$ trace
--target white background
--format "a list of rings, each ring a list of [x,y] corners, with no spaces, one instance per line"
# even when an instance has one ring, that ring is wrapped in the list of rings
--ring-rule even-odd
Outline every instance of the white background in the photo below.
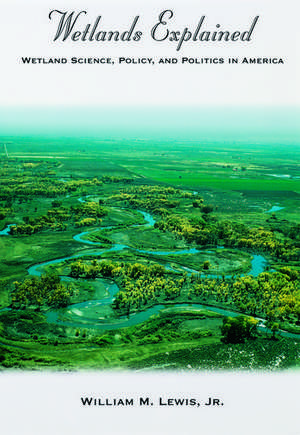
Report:
[[[300,7],[298,0],[270,0],[136,1],[116,0],[94,1],[2,0],[0,12],[0,107],[81,106],[159,106],[163,105],[180,106],[232,105],[259,106],[270,105],[288,106],[299,105],[299,28]],[[299,374],[291,372],[274,375],[265,373],[247,374],[210,373],[136,374],[131,373],[33,374],[2,372],[0,379],[0,413],[1,431],[4,435],[122,434],[200,434],[249,435],[253,433],[267,435],[299,435],[298,402]],[[93,22],[97,15],[102,15],[106,28],[116,29],[128,26],[134,16],[139,15],[144,36],[140,44],[131,44],[52,42],[55,26],[48,19],[49,10],[56,8],[63,10],[87,9],[88,15],[86,22]],[[226,57],[230,56],[283,57],[286,65],[225,65],[181,66],[163,65],[147,66],[89,65],[85,66],[45,65],[21,65],[20,57],[120,56],[179,57],[183,55],[197,57]],[[207,44],[203,43],[185,44],[179,54],[172,43],[160,43],[150,40],[149,31],[156,22],[159,12],[168,8],[174,9],[177,29],[190,25],[193,30],[202,14],[207,17],[206,28],[213,28],[218,22],[226,29],[248,29],[252,20],[257,15],[261,16],[250,43]],[[165,393],[171,397],[196,396],[204,400],[211,395],[222,396],[225,406],[219,409],[160,408],[108,409],[97,408],[85,409],[80,406],[80,396],[85,395],[116,397],[150,395],[156,398]]]
[[[71,374],[18,374],[13,375],[3,374],[0,383],[1,392],[0,401],[2,433],[6,435],[70,435],[93,434],[160,435],[172,434],[179,435],[209,435],[299,435],[299,387],[299,376],[294,373],[274,374],[259,373],[250,375],[243,373],[237,374],[221,373],[192,373],[148,374],[144,373],[128,374],[117,373]],[[223,400],[224,406],[219,408],[205,407],[137,407],[81,407],[81,397],[122,398],[126,397],[135,399],[149,396],[157,404],[159,397],[174,398],[194,397],[204,401],[209,397],[217,397]]]
[[[300,5],[297,0],[209,0],[196,1],[162,0],[141,1],[107,0],[98,1],[58,0],[30,0],[25,2],[21,0],[1,0],[0,33],[1,48],[0,69],[1,73],[0,100],[1,105],[117,105],[225,105],[299,105],[299,72],[300,68],[299,41],[300,28],[299,23]],[[65,65],[21,65],[20,60],[21,56],[38,57],[84,56],[99,57],[139,56],[152,57],[178,57],[183,56],[196,57],[283,57],[286,65],[157,65],[153,66]],[[144,32],[141,42],[132,43],[53,41],[58,19],[49,20],[48,16],[51,9],[66,11],[76,11],[85,10],[89,13],[79,23],[93,23],[98,15],[103,16],[98,30],[127,30],[136,14],[140,16],[138,27]],[[174,17],[170,22],[170,29],[181,30],[187,25],[193,31],[202,15],[207,16],[202,30],[215,30],[215,25],[219,23],[224,30],[248,30],[256,14],[260,16],[250,42],[204,42],[185,43],[180,51],[176,53],[175,42],[154,42],[150,36],[150,30],[157,21],[159,13],[168,8],[174,10]]]

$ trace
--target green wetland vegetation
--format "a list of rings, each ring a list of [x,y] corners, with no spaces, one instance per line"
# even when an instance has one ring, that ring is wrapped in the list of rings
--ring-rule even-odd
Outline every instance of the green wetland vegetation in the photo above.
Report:
[[[0,243],[1,249],[0,276],[0,369],[68,370],[87,369],[177,370],[258,369],[276,370],[299,366],[300,310],[300,180],[299,149],[295,147],[254,145],[240,146],[221,144],[126,142],[24,138],[5,138],[10,156],[2,152],[0,163]]]

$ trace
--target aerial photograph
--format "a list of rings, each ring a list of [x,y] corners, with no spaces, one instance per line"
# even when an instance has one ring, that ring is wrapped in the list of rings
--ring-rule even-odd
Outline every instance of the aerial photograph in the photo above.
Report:
[[[127,109],[73,109],[9,110],[0,131],[0,272],[0,370],[140,370],[186,371],[245,370],[281,370],[299,367],[300,311],[300,150],[299,108],[177,108],[137,108]]]

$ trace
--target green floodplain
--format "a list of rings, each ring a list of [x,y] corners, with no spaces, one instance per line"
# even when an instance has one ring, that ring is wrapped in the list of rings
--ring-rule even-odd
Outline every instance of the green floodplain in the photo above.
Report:
[[[300,312],[300,151],[298,146],[211,143],[138,141],[98,141],[94,139],[7,138],[1,141],[7,144],[8,156],[3,146],[0,163],[0,243],[1,250],[0,277],[0,368],[5,369],[45,369],[66,370],[89,369],[149,369],[212,370],[221,369],[270,370],[294,368],[299,364]]]

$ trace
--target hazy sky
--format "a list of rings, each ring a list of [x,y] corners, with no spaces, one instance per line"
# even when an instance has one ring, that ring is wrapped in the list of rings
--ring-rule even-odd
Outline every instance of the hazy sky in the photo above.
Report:
[[[144,107],[132,108],[109,108],[109,109],[85,107],[38,108],[8,108],[0,111],[0,130],[3,135],[33,135],[98,137],[102,139],[155,139],[170,140],[232,141],[259,143],[300,143],[300,109],[294,108],[276,108],[272,107],[256,108],[229,107],[209,108],[172,107],[148,108]]]

